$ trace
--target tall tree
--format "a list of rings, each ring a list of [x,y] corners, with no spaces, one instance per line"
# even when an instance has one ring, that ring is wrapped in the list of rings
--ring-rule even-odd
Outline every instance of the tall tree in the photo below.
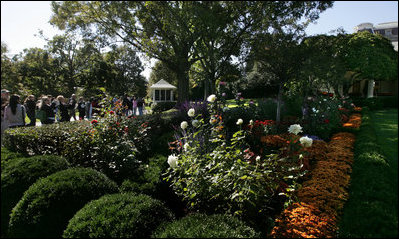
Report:
[[[331,6],[331,2],[268,2],[246,1],[212,3],[195,1],[182,1],[136,2],[119,1],[115,2],[107,1],[81,2],[72,2],[52,3],[54,14],[50,22],[62,29],[76,30],[81,29],[86,36],[95,35],[106,36],[110,39],[120,38],[140,51],[144,52],[150,57],[160,60],[176,73],[178,80],[178,101],[188,100],[188,91],[189,81],[188,72],[193,63],[201,59],[210,59],[203,62],[203,66],[213,79],[217,79],[217,72],[222,72],[223,62],[230,61],[230,57],[236,53],[242,43],[245,36],[261,29],[267,29],[299,20],[303,15],[312,20],[318,17],[319,12]],[[211,51],[217,48],[219,52]],[[222,21],[214,21],[222,18]],[[212,14],[207,14],[212,10]]]
[[[363,79],[367,79],[369,82],[368,90],[369,88],[368,97],[373,97],[374,80],[393,80],[398,78],[398,73],[397,69],[398,65],[398,55],[390,41],[390,40],[378,34],[374,34],[364,31],[348,35],[348,40],[345,46],[345,55],[344,57],[348,67],[351,71],[359,74]]]
[[[276,32],[276,33],[258,38],[252,49],[252,54],[251,58],[255,61],[261,62],[262,71],[271,74],[273,80],[272,85],[278,89],[277,98],[277,107],[276,122],[279,123],[281,119],[281,107],[284,90],[285,85],[291,80],[296,78],[302,63],[302,57],[298,42],[297,35],[293,33],[290,34],[286,33]]]

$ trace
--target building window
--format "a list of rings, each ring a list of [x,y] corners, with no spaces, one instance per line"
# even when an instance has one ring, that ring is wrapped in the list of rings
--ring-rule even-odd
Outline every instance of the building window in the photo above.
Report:
[[[392,35],[398,35],[398,28],[393,28],[392,31]]]
[[[166,92],[166,101],[170,101],[171,99],[171,92],[172,91],[168,90]]]
[[[387,29],[385,32],[386,37],[387,36],[390,36],[392,34],[391,29]]]
[[[155,90],[155,100],[158,101],[160,100],[160,94],[159,90]]]

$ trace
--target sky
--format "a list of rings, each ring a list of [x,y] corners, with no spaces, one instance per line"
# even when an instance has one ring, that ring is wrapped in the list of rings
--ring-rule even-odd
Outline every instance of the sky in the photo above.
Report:
[[[26,48],[37,47],[44,48],[45,41],[38,36],[39,29],[43,30],[44,36],[50,38],[57,34],[63,34],[58,29],[50,25],[49,21],[52,14],[51,9],[50,1],[1,1],[1,42],[5,42],[10,50],[9,56],[22,52]],[[357,24],[368,22],[375,25],[380,23],[398,21],[398,1],[335,1],[332,7],[321,13],[319,19],[308,27],[306,31],[307,35],[327,34],[331,31],[341,27],[348,33],[353,33],[353,29]],[[151,71],[150,67],[154,65],[154,61],[150,62],[142,60],[145,66],[145,71],[141,74],[148,79]]]

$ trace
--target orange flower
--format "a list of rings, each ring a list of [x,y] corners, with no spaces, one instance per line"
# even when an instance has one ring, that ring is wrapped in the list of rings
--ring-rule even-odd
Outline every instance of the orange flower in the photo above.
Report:
[[[347,189],[350,181],[351,165],[353,161],[353,147],[355,139],[354,134],[344,132],[333,135],[328,145],[317,141],[310,148],[306,149],[309,153],[308,157],[312,157],[315,162],[315,166],[308,177],[309,179],[303,183],[302,187],[297,193],[298,198],[302,203],[295,203],[282,212],[280,217],[276,219],[276,225],[271,232],[270,236],[275,238],[280,237],[290,238],[301,237],[308,238],[323,237],[327,238],[336,237],[337,225],[338,218],[348,197]]]

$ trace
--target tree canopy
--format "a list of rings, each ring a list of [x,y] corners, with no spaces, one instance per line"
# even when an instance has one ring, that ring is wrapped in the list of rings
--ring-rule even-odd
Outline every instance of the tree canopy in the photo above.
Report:
[[[305,2],[288,1],[284,2],[280,1],[269,2],[257,1],[202,2],[196,1],[137,1],[133,2],[125,1],[90,1],[84,2],[67,1],[63,2],[52,2],[53,15],[50,22],[62,29],[67,29],[71,31],[80,29],[84,37],[91,37],[100,38],[105,42],[121,40],[150,57],[160,60],[176,73],[178,81],[178,101],[188,100],[189,73],[190,68],[196,61],[200,60],[205,74],[213,81],[223,74],[223,69],[227,61],[241,50],[245,40],[259,32],[269,32],[276,29],[284,30],[288,26],[293,26],[297,29],[303,29],[306,24],[317,19],[319,14],[327,8],[332,6],[332,2],[321,1]],[[303,23],[298,23],[302,17],[308,20]]]

